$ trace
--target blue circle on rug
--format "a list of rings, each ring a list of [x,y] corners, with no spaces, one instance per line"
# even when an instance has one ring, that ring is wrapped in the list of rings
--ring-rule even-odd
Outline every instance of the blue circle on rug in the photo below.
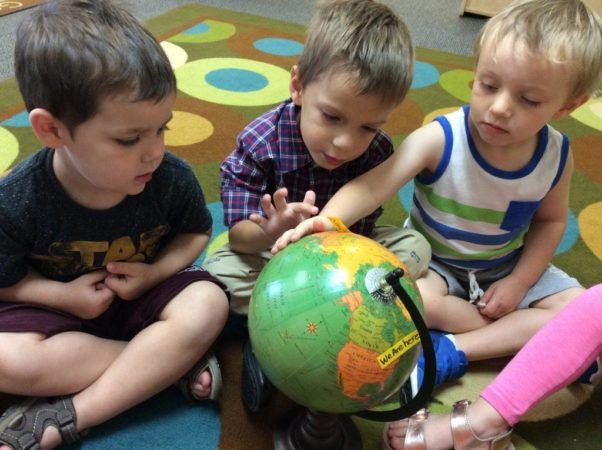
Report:
[[[253,45],[257,50],[270,54],[280,56],[292,56],[301,54],[303,50],[304,45],[296,41],[282,38],[263,38],[254,42]]]
[[[574,213],[569,208],[567,220],[567,225],[561,241],[556,250],[555,255],[559,255],[568,251],[574,246],[577,241],[579,234],[579,226],[578,221]]]
[[[81,442],[63,447],[72,450],[80,449],[89,450],[124,449],[181,449],[216,450],[219,446],[221,425],[217,402],[205,401],[193,404],[185,400],[181,392],[174,388],[170,388],[106,422],[91,429],[88,435]]]
[[[214,70],[206,74],[205,81],[209,84],[217,88],[233,92],[250,92],[257,91],[266,87],[269,83],[268,79],[264,76],[256,72],[244,69],[229,68]]]
[[[19,113],[0,123],[0,125],[12,127],[27,127],[31,126],[29,118],[29,111],[24,111]]]
[[[208,32],[210,30],[210,26],[206,22],[202,22],[182,32],[181,34],[187,35],[194,34],[200,34]]]
[[[211,239],[206,247],[196,260],[194,265],[200,266],[204,260],[206,253],[208,247],[211,242],[221,234],[227,230],[227,228],[224,224],[223,217],[223,206],[221,202],[212,202],[207,205],[211,215],[213,224],[212,228],[212,232]]]
[[[202,22],[194,25],[178,34],[175,35],[169,38],[169,41],[175,44],[183,43],[186,44],[192,44],[209,43],[221,41],[228,39],[236,33],[236,28],[233,24],[209,19],[207,19]]]
[[[420,61],[417,61],[415,65],[413,81],[411,87],[414,88],[421,88],[437,83],[440,77],[440,73],[438,69],[434,66],[432,64]]]
[[[414,182],[415,181],[411,180],[403,186],[398,192],[398,197],[402,205],[406,212],[409,212],[411,208],[413,198],[414,186]]]
[[[193,97],[206,101],[223,105],[248,106],[271,105],[282,101],[290,96],[289,88],[290,78],[290,72],[276,65],[243,58],[205,58],[186,63],[175,70],[179,90]],[[210,84],[206,79],[207,75],[213,72],[225,69],[238,69],[238,75],[248,73],[243,70],[262,75],[268,82],[266,86],[261,89],[248,92],[223,89]],[[221,73],[228,75],[227,71]]]
[[[213,219],[212,236],[217,236],[228,229],[224,224],[223,215],[223,205],[221,201],[213,202],[208,204],[207,206]]]

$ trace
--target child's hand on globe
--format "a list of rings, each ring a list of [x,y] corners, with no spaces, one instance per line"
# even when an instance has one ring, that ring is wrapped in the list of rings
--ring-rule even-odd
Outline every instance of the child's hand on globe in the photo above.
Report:
[[[298,225],[296,227],[285,232],[277,239],[271,249],[271,253],[274,254],[283,249],[290,243],[295,242],[307,235],[321,232],[338,230],[340,228],[328,218],[321,216],[316,216],[303,221]]]

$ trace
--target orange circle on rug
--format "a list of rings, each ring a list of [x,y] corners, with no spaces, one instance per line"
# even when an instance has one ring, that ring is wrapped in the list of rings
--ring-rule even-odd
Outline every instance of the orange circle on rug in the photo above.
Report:
[[[600,169],[602,166],[602,152],[598,150],[602,148],[602,135],[598,134],[593,135],[583,136],[571,140],[571,148],[574,154],[575,168],[587,176],[591,180],[602,185],[602,172]]]
[[[269,64],[273,64],[288,69],[298,62],[299,55],[280,55],[267,53],[260,50],[254,46],[255,42],[266,37],[266,30],[262,28],[259,29],[249,28],[237,30],[236,34],[226,42],[228,47],[235,55],[243,55],[248,59],[261,61]],[[303,42],[305,34],[301,34],[285,31],[278,32],[279,37],[295,41]]]
[[[225,22],[208,19],[193,26],[170,38],[170,42],[185,43],[207,43],[225,40],[236,34],[236,28],[233,24]]]
[[[391,136],[395,136],[402,133],[409,133],[417,129],[420,125],[423,113],[422,110],[416,102],[407,96],[406,99],[398,106],[392,112],[387,122],[383,127],[383,130]]]

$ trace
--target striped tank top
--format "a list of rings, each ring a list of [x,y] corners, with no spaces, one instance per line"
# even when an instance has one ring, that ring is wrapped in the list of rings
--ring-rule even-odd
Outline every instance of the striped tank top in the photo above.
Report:
[[[537,148],[528,164],[519,170],[511,171],[500,170],[490,165],[480,154],[471,137],[467,122],[469,109],[466,105],[457,111],[435,119],[442,126],[445,136],[445,145],[442,158],[434,174],[427,176],[420,175],[415,178],[413,203],[407,225],[422,233],[432,245],[433,258],[453,266],[465,269],[485,269],[494,267],[514,257],[521,249],[533,215],[544,197],[557,183],[564,169],[569,149],[568,138],[546,124],[540,131]]]

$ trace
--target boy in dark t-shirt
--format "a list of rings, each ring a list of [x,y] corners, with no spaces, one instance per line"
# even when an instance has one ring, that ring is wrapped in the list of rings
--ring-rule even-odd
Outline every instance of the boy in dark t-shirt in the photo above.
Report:
[[[212,222],[202,192],[189,165],[165,151],[163,135],[172,113],[176,89],[174,71],[160,46],[132,15],[107,0],[52,0],[32,11],[18,28],[14,67],[34,133],[46,146],[0,181],[0,392],[32,396],[7,410],[0,420],[0,443],[16,448],[35,443],[47,448],[79,439],[82,431],[109,419],[175,383],[192,399],[216,398],[222,381],[218,363],[209,348],[225,324],[229,302],[221,284],[205,271],[192,265],[209,240]]]

